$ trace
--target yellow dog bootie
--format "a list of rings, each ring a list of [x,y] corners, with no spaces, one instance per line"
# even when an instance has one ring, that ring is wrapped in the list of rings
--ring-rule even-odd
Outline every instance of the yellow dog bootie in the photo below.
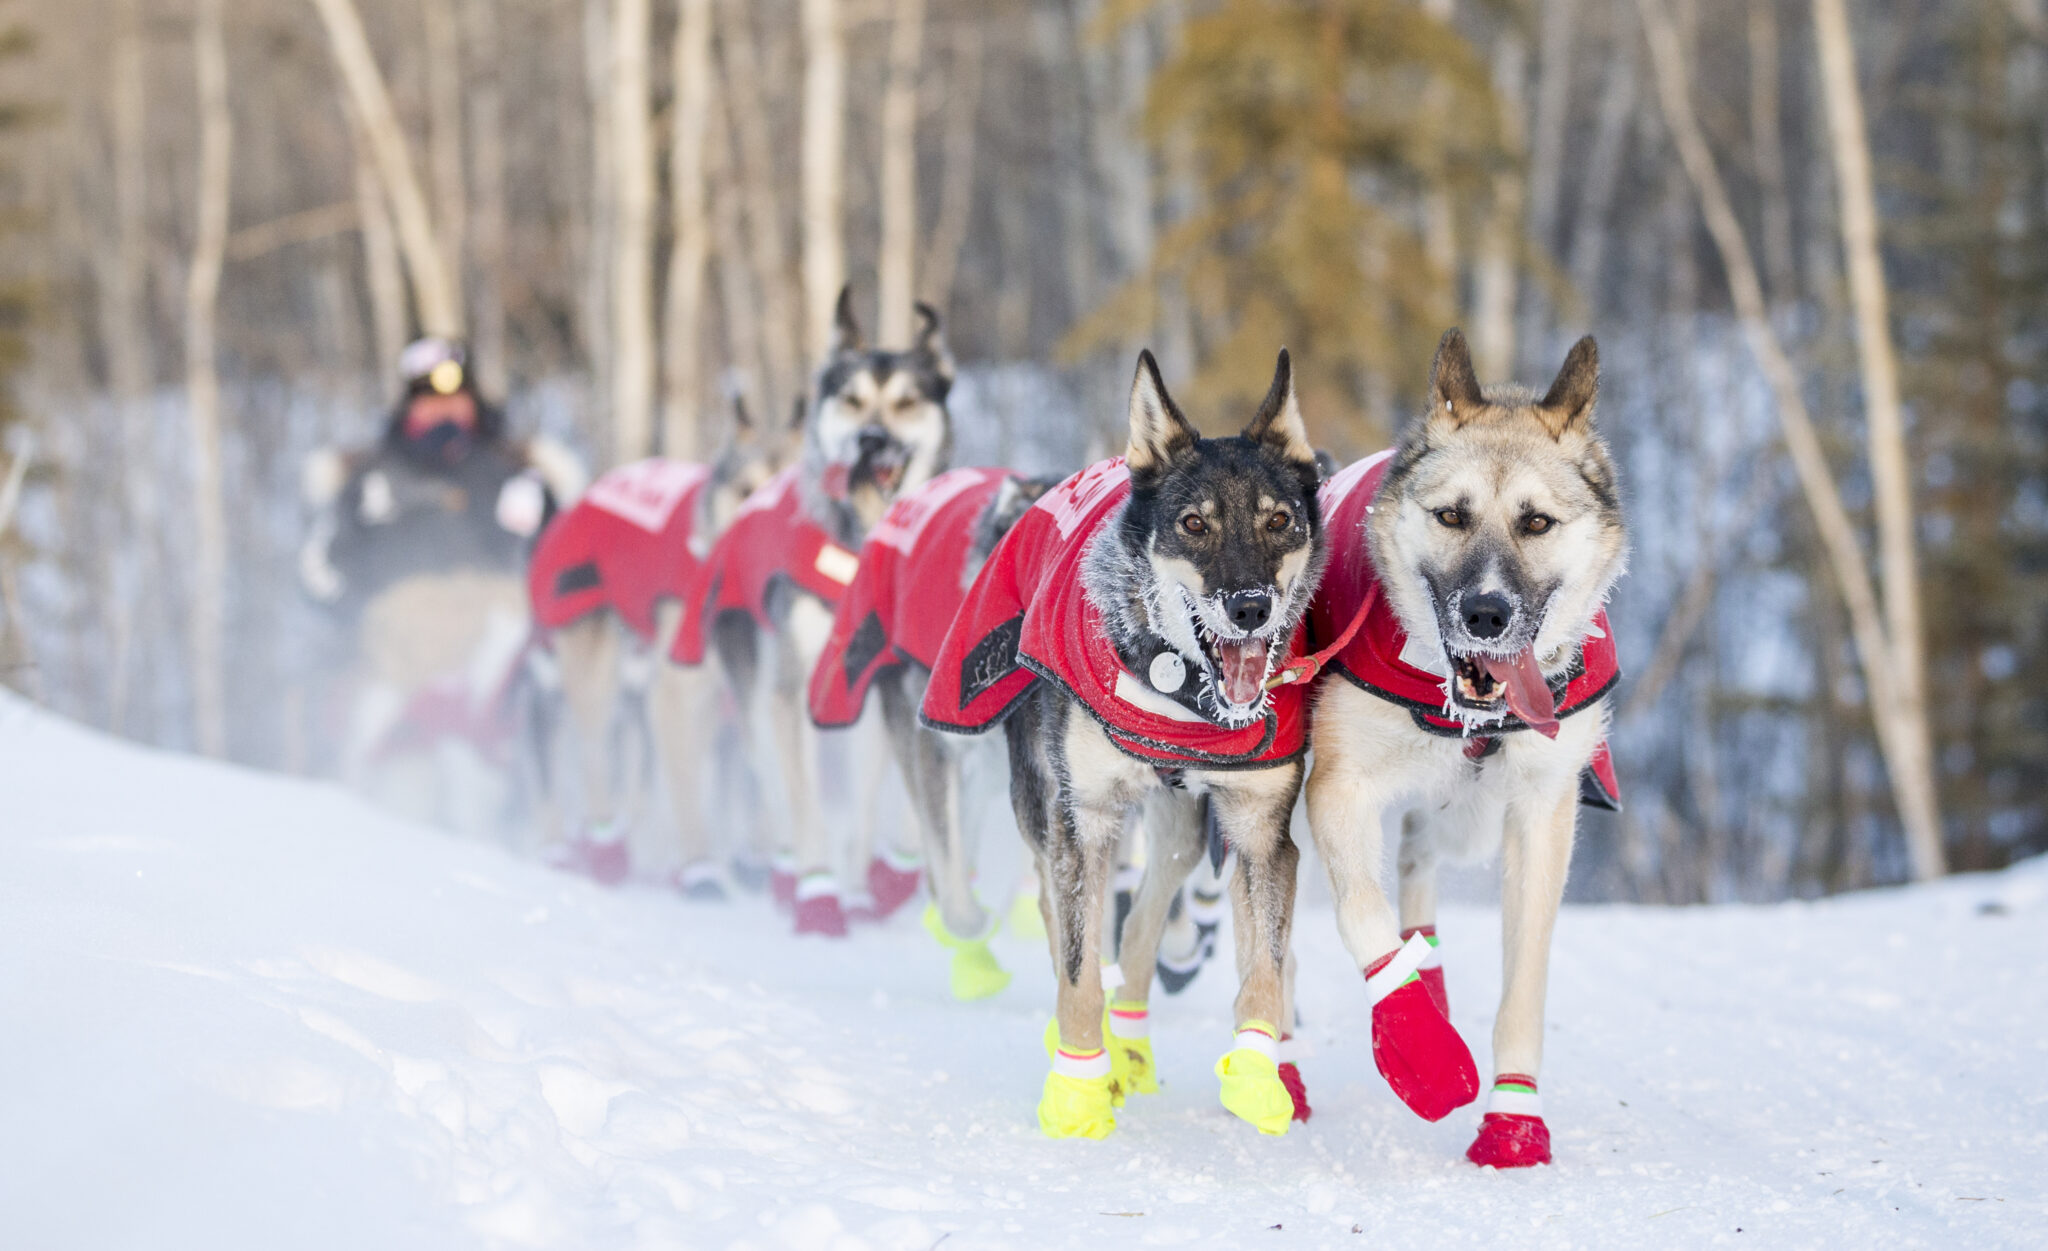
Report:
[[[1105,1138],[1115,1127],[1114,1107],[1121,1102],[1112,1072],[1112,1064],[1108,1050],[1098,1048],[1090,1053],[1060,1045],[1056,1020],[1048,1023],[1045,1040],[1052,1062],[1038,1106],[1038,1121],[1045,1135],[1057,1138],[1084,1137],[1094,1139]]]
[[[1003,990],[1011,982],[1011,974],[999,965],[989,947],[987,937],[964,939],[956,937],[948,931],[936,904],[928,904],[922,918],[924,927],[939,943],[950,951],[949,987],[957,1001],[970,1002],[989,997]]]
[[[1111,1055],[1113,1076],[1120,1091],[1126,1095],[1157,1093],[1159,1089],[1154,1059],[1149,1037],[1149,1015],[1145,1004],[1113,1000],[1105,1011],[1105,1043]]]
[[[1227,1109],[1266,1135],[1284,1135],[1292,1123],[1294,1107],[1292,1098],[1278,1075],[1278,1029],[1268,1022],[1253,1019],[1242,1024],[1235,1035],[1233,1046],[1217,1063],[1214,1070],[1220,1081],[1220,1100]]]

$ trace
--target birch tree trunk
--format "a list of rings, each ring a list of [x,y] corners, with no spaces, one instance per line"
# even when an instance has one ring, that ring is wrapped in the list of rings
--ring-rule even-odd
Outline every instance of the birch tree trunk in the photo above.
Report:
[[[1878,740],[1907,837],[1915,877],[1936,876],[1943,871],[1938,828],[1924,824],[1934,811],[1930,772],[1919,765],[1918,745],[1926,742],[1924,712],[1917,732],[1910,726],[1893,663],[1893,653],[1870,574],[1852,522],[1842,502],[1805,403],[1801,383],[1770,321],[1756,265],[1691,103],[1685,59],[1676,30],[1661,0],[1636,0],[1650,49],[1662,113],[1723,263],[1744,335],[1772,390],[1788,450],[1847,611]]]
[[[228,101],[221,0],[198,0],[194,31],[200,131],[196,233],[186,292],[186,367],[196,529],[190,629],[191,658],[196,738],[201,752],[220,757],[226,750],[226,696],[224,666],[226,538],[219,385],[215,357],[215,321],[228,225],[232,134]]]
[[[344,110],[354,143],[353,182],[366,269],[366,285],[369,293],[375,366],[381,388],[397,377],[399,355],[404,347],[407,330],[403,270],[389,214],[388,203],[367,138],[353,105],[345,101]]]
[[[653,411],[655,372],[653,305],[654,154],[651,129],[649,80],[650,0],[617,0],[611,23],[610,124],[617,191],[612,260],[612,427],[614,464],[646,457],[653,449]]]
[[[1513,373],[1516,362],[1516,312],[1519,244],[1522,229],[1525,187],[1520,169],[1524,141],[1522,119],[1527,54],[1520,33],[1510,28],[1501,34],[1495,50],[1493,82],[1500,101],[1503,145],[1509,155],[1509,165],[1494,176],[1490,220],[1476,247],[1471,345],[1480,376],[1500,380]]]
[[[974,200],[977,132],[982,93],[984,44],[980,24],[962,24],[953,39],[952,75],[946,90],[946,121],[942,145],[944,162],[938,213],[922,266],[927,292],[950,320],[952,288],[970,225]]]
[[[1571,107],[1572,51],[1583,35],[1578,25],[1578,0],[1544,0],[1539,8],[1539,56],[1527,167],[1527,233],[1534,246],[1549,254],[1559,247],[1558,230],[1564,180],[1568,172],[1565,162],[1565,140]],[[1538,351],[1555,321],[1546,289],[1534,283],[1523,302],[1517,339],[1525,351]]]
[[[1925,693],[1922,622],[1914,533],[1914,515],[1896,360],[1889,323],[1888,296],[1878,241],[1878,223],[1867,133],[1844,0],[1813,0],[1824,104],[1839,196],[1844,250],[1857,338],[1878,539],[1882,599],[1898,698],[1896,710],[1903,760],[1893,767],[1908,773],[1904,818],[1916,877],[1934,877],[1946,870]]]
[[[613,404],[615,354],[611,324],[618,180],[614,170],[616,133],[610,117],[611,26],[610,0],[583,0],[580,16],[589,155],[589,216],[584,230],[580,232],[577,262],[583,280],[578,334],[592,378],[592,395],[582,428],[592,447],[609,449],[614,446]]]
[[[706,166],[707,129],[710,123],[712,0],[681,0],[673,57],[675,102],[672,115],[670,157],[673,242],[669,260],[664,325],[664,374],[665,384],[663,450],[667,456],[696,460],[701,454],[700,411],[704,398],[701,337],[705,266],[709,248]]]
[[[469,85],[471,193],[468,239],[473,268],[475,298],[469,311],[475,370],[487,394],[502,397],[510,384],[505,310],[507,209],[505,129],[498,0],[462,0],[462,22],[473,68],[464,76]]]
[[[458,324],[466,323],[463,280],[469,212],[464,157],[466,146],[462,91],[466,73],[454,0],[420,0],[426,62],[429,121],[428,152],[438,245],[448,273]]]
[[[838,0],[801,0],[805,59],[802,137],[803,265],[806,338],[805,350],[811,360],[822,359],[831,341],[834,308],[839,290],[846,281],[843,231],[845,83],[844,37]]]
[[[1447,303],[1455,316],[1460,273],[1455,209],[1441,169],[1423,194],[1422,234],[1425,253],[1450,295]],[[1449,111],[1449,92],[1441,78],[1433,77],[1424,89],[1424,114],[1430,125],[1440,127],[1445,124]],[[1447,25],[1455,19],[1455,0],[1423,0],[1422,7],[1426,14]]]
[[[755,400],[765,406],[772,393],[767,385],[769,368],[763,344],[761,305],[755,286],[755,275],[748,262],[749,238],[745,222],[746,204],[743,181],[736,166],[731,129],[726,116],[730,89],[712,94],[709,110],[706,161],[713,229],[717,238],[716,267],[727,362],[756,379]]]
[[[108,726],[116,734],[126,731],[128,695],[136,665],[136,605],[157,602],[158,580],[153,554],[156,546],[155,435],[151,402],[150,330],[144,304],[147,257],[146,114],[144,49],[140,0],[123,0],[118,10],[113,51],[112,120],[115,245],[102,265],[101,324],[120,433],[127,548],[135,567],[135,581],[123,592],[116,591],[112,603],[114,644],[109,673]]]
[[[917,236],[917,147],[918,81],[922,58],[926,0],[892,0],[888,79],[882,106],[882,144],[880,186],[881,234],[878,258],[878,341],[893,345],[909,342],[914,301]]]
[[[757,379],[758,397],[772,420],[778,418],[793,395],[805,387],[803,289],[792,285],[791,266],[781,212],[783,200],[777,189],[761,58],[756,44],[749,0],[727,0],[720,31],[725,58],[722,100],[733,128],[735,167],[744,195],[742,212],[760,316],[760,343],[765,375]]]
[[[459,336],[462,332],[461,304],[451,265],[440,244],[429,202],[353,0],[310,0],[324,24],[346,90],[352,99],[391,207],[399,246],[410,276],[422,328],[432,334]]]

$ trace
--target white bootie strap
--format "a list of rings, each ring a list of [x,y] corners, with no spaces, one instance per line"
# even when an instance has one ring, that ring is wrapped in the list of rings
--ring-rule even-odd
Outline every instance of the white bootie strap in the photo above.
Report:
[[[1421,966],[1434,950],[1424,936],[1417,933],[1398,949],[1386,965],[1366,979],[1369,1000],[1375,1006],[1407,981]]]
[[[1438,946],[1438,938],[1433,926],[1422,926],[1404,932],[1403,937],[1404,942],[1418,935],[1430,944],[1430,952],[1418,967],[1422,969],[1440,968],[1442,963]]]
[[[1113,1003],[1108,1008],[1110,1032],[1116,1037],[1129,1040],[1149,1038],[1149,1012],[1144,1004]]]
[[[1124,984],[1124,977],[1119,964],[1104,962],[1100,965],[1102,990],[1107,994],[1121,988]]]
[[[1504,1075],[1497,1077],[1488,1099],[1486,1112],[1539,1118],[1542,1114],[1542,1104],[1534,1080],[1520,1075]]]
[[[1110,1075],[1112,1068],[1111,1058],[1105,1049],[1099,1048],[1092,1052],[1071,1051],[1063,1045],[1055,1049],[1052,1064],[1053,1072],[1060,1075],[1083,1080],[1097,1079]]]
[[[796,884],[795,897],[800,903],[827,896],[837,896],[839,892],[836,878],[830,872],[815,872],[803,875]]]
[[[1238,1029],[1233,1040],[1233,1050],[1250,1050],[1278,1063],[1279,1040],[1260,1023],[1248,1023]]]

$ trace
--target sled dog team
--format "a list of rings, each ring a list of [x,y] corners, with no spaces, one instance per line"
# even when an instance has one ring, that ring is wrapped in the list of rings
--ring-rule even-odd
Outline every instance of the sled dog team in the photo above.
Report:
[[[1158,950],[1178,891],[1199,862],[1236,855],[1228,886],[1239,981],[1234,1039],[1215,1067],[1223,1106],[1268,1135],[1309,1114],[1299,1075],[1281,1049],[1294,1019],[1292,933],[1298,859],[1289,821],[1305,785],[1308,828],[1331,878],[1340,937],[1365,980],[1375,1063],[1401,1101],[1432,1122],[1478,1099],[1482,1082],[1470,1051],[1450,1022],[1434,930],[1438,857],[1501,856],[1505,968],[1493,1040],[1494,1080],[1470,1160],[1507,1168],[1551,1159],[1538,1093],[1548,955],[1581,802],[1615,802],[1603,737],[1617,665],[1602,606],[1627,557],[1613,466],[1595,424],[1598,354],[1590,336],[1574,345],[1547,391],[1480,384],[1459,331],[1445,334],[1432,365],[1427,408],[1392,449],[1324,475],[1282,350],[1269,392],[1237,436],[1205,439],[1181,413],[1148,352],[1136,364],[1125,453],[1056,482],[949,464],[951,362],[936,314],[921,304],[915,341],[897,351],[868,347],[842,293],[834,343],[791,430],[756,430],[747,420],[712,465],[643,461],[609,473],[541,536],[529,576],[547,678],[559,692],[590,824],[561,854],[603,879],[626,872],[613,718],[624,697],[644,698],[672,796],[695,796],[712,781],[714,704],[723,686],[748,734],[771,741],[790,812],[773,841],[773,887],[803,933],[845,934],[849,915],[888,912],[928,884],[927,929],[952,951],[954,993],[972,999],[1008,982],[986,946],[995,918],[972,894],[972,852],[962,830],[961,757],[975,735],[1002,728],[1016,820],[1035,858],[1058,993],[1038,1122],[1052,1136],[1104,1137],[1128,1097],[1157,1090],[1146,1014]],[[818,728],[854,724],[872,692],[921,837],[919,848],[834,846],[819,808]],[[697,822],[681,813],[687,894],[724,891]],[[1145,841],[1143,878],[1122,908],[1110,899],[1126,829]],[[1381,889],[1382,832],[1390,817],[1399,834],[1397,898]]]

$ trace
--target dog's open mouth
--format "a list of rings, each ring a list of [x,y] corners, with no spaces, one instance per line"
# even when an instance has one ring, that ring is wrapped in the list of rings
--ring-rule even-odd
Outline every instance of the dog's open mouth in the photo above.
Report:
[[[893,496],[902,483],[910,457],[908,448],[900,444],[892,444],[883,448],[864,454],[856,465],[851,476],[853,483],[869,483],[883,496]]]
[[[1532,648],[1527,648],[1506,658],[1483,654],[1451,656],[1453,701],[1474,711],[1498,713],[1504,704],[1509,712],[1545,736],[1555,738],[1558,728],[1554,697]]]
[[[1197,632],[1214,676],[1216,690],[1224,704],[1237,711],[1249,710],[1261,703],[1270,666],[1271,638],[1257,636],[1223,637],[1199,626]]]

